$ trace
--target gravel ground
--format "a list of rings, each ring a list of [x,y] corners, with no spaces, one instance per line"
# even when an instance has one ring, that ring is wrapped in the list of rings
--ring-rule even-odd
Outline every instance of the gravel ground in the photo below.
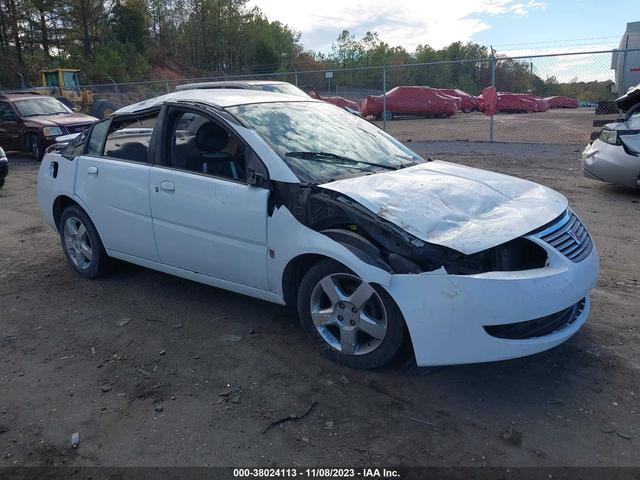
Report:
[[[590,228],[602,256],[602,272],[593,296],[593,313],[584,328],[565,345],[533,357],[497,363],[442,368],[418,374],[405,368],[403,360],[378,371],[358,371],[340,367],[319,356],[305,339],[296,319],[287,310],[267,303],[134,266],[122,264],[115,273],[96,281],[81,280],[67,265],[56,234],[44,227],[37,210],[35,175],[38,164],[27,158],[11,157],[11,172],[0,198],[0,466],[27,465],[171,466],[176,465],[274,465],[536,466],[640,465],[640,371],[639,281],[640,193],[583,179],[578,160],[582,145],[478,144],[469,142],[428,144],[413,141],[410,146],[433,157],[512,174],[546,184],[564,193]],[[264,430],[273,420],[303,412],[317,402],[307,417]],[[72,450],[70,443],[73,432],[80,432],[80,446]]]
[[[593,130],[592,124],[593,120],[609,119],[614,117],[596,117],[592,108],[580,108],[578,109],[556,109],[538,113],[518,114],[499,114],[494,117],[494,141],[499,142],[521,142],[575,145],[583,145],[587,143]],[[387,131],[400,140],[427,141],[462,140],[480,142],[488,142],[490,118],[481,113],[475,112],[470,114],[459,113],[448,119],[418,119],[410,117],[401,117],[387,122]],[[383,122],[374,122],[381,127]]]

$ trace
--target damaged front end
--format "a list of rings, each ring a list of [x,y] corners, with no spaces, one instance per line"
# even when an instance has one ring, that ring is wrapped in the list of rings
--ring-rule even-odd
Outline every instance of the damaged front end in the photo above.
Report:
[[[496,246],[471,254],[465,254],[449,247],[426,242],[372,212],[348,196],[314,184],[299,184],[279,182],[272,182],[273,187],[269,208],[269,216],[276,208],[286,207],[298,222],[330,238],[344,246],[364,262],[394,274],[415,274],[443,269],[449,274],[468,275],[499,271],[519,271],[545,267],[547,260],[547,253],[541,246],[525,238],[519,237]]]

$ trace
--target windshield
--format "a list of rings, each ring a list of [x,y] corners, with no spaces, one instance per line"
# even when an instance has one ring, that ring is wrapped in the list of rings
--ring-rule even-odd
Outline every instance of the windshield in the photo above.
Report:
[[[270,103],[244,105],[228,108],[228,111],[243,121],[256,131],[283,159],[300,180],[305,182],[322,183],[343,177],[359,175],[386,170],[401,168],[423,162],[421,158],[392,137],[365,120],[327,103],[310,101],[304,102]]]
[[[310,97],[306,93],[295,86],[290,84],[262,84],[257,86],[261,90],[270,92],[286,94],[307,98]]]
[[[42,98],[34,98],[15,101],[15,106],[19,113],[23,117],[27,117],[41,115],[50,115],[71,113],[71,110],[58,100],[50,97],[44,97]]]

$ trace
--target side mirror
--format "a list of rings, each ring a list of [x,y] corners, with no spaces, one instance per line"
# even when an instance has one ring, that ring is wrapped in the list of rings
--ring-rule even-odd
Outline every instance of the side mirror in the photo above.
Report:
[[[2,120],[5,121],[16,122],[17,120],[17,116],[13,113],[6,113],[2,115]]]
[[[268,180],[260,173],[256,172],[254,168],[249,168],[248,183],[250,185],[258,187],[264,187],[268,184]]]

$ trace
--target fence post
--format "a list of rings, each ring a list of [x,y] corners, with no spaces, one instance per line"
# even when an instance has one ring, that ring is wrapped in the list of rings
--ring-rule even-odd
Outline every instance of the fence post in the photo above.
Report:
[[[495,87],[496,60],[495,57],[495,51],[491,46],[491,86]],[[491,115],[490,118],[489,140],[490,144],[494,142],[494,115]]]
[[[167,79],[165,82],[166,89],[166,93],[168,94],[172,92],[170,92],[170,87],[169,82]]]
[[[119,107],[120,107],[120,99],[118,86],[116,82],[112,79],[111,80],[113,84],[116,101],[116,106]]]
[[[383,68],[383,113],[382,111],[383,115],[382,114],[383,120],[383,130],[386,131],[387,112],[386,101],[386,94],[387,90],[386,83],[386,68]]]

